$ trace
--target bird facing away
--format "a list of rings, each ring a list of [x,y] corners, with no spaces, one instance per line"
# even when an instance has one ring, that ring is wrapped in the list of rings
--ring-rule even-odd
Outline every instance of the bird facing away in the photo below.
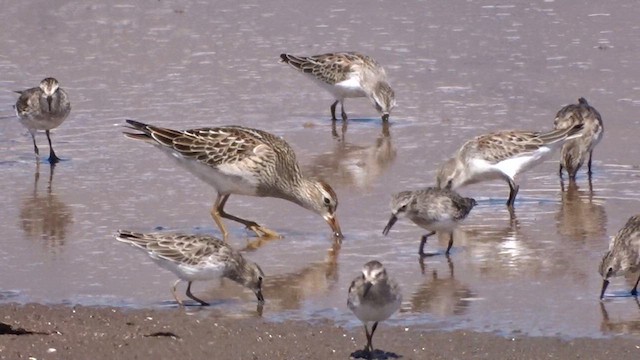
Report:
[[[386,235],[397,220],[399,216],[405,216],[419,226],[430,232],[422,236],[419,251],[420,256],[427,256],[424,252],[424,247],[428,237],[434,234],[438,231],[449,232],[449,240],[445,255],[449,255],[450,250],[453,244],[453,230],[457,227],[458,223],[465,219],[476,203],[475,199],[462,197],[455,191],[448,189],[441,189],[433,187],[429,187],[421,190],[411,191],[404,191],[397,193],[392,196],[391,207],[392,214],[382,234]]]
[[[58,81],[54,78],[45,78],[40,83],[39,87],[32,88],[21,91],[15,91],[20,95],[15,105],[16,113],[22,125],[28,129],[31,135],[33,142],[35,154],[39,156],[39,150],[36,143],[35,134],[37,130],[44,130],[47,137],[50,149],[50,155],[48,161],[52,164],[59,162],[60,158],[56,156],[52,146],[50,135],[50,130],[60,126],[70,113],[71,107],[67,93],[60,87]]]
[[[591,178],[592,172],[592,156],[593,150],[603,137],[604,128],[601,116],[595,108],[589,105],[586,99],[582,97],[578,99],[578,104],[571,104],[564,107],[557,112],[554,122],[555,129],[564,129],[579,124],[583,124],[582,136],[565,142],[561,150],[559,174],[562,179],[563,169],[567,171],[570,181],[575,181],[576,174],[588,156],[588,161],[587,165],[589,178]]]
[[[297,56],[289,54],[280,54],[281,61],[290,65],[307,75],[333,95],[336,101],[331,105],[332,120],[336,120],[335,109],[340,102],[342,120],[347,120],[347,115],[344,109],[344,98],[368,97],[381,116],[383,121],[388,121],[390,113],[396,104],[395,95],[387,80],[385,69],[371,57],[354,52],[337,52],[311,56]]]
[[[322,216],[331,228],[335,237],[339,239],[343,237],[336,214],[338,203],[337,195],[327,183],[318,180],[307,178],[302,175],[293,150],[283,139],[261,130],[238,126],[228,126],[187,130],[180,131],[145,124],[131,120],[127,120],[129,127],[142,133],[124,133],[126,137],[148,142],[160,149],[201,180],[215,188],[218,194],[210,213],[226,241],[228,233],[221,219],[226,218],[243,224],[259,236],[278,237],[277,233],[259,225],[253,221],[248,221],[224,212],[223,208],[231,194],[281,198],[295,203]]]
[[[367,344],[364,350],[367,354],[373,352],[372,338],[379,322],[387,319],[400,308],[402,300],[402,295],[399,287],[395,280],[389,277],[384,267],[379,261],[374,260],[366,263],[362,270],[362,274],[355,278],[349,287],[347,304],[349,308],[363,323],[367,340]],[[369,333],[368,324],[374,322],[370,332]]]
[[[152,260],[163,268],[169,270],[179,277],[172,287],[172,293],[178,305],[183,306],[183,302],[177,297],[176,288],[180,281],[188,281],[186,296],[205,306],[209,304],[194,296],[190,289],[193,281],[203,281],[221,278],[228,278],[246,287],[254,292],[259,303],[263,303],[262,287],[264,273],[256,263],[245,260],[239,252],[233,249],[225,242],[212,236],[202,235],[173,234],[161,233],[137,233],[125,230],[119,230],[115,236],[117,240],[131,245],[148,253]]]
[[[635,215],[630,218],[625,225],[616,235],[611,241],[609,248],[602,260],[598,271],[603,278],[603,283],[600,296],[600,300],[604,298],[605,292],[611,277],[621,276],[630,273],[634,273],[640,271],[640,215]],[[635,296],[639,295],[637,289],[640,282],[640,275],[631,291],[631,295]]]
[[[489,180],[501,179],[509,183],[510,193],[506,205],[512,210],[519,187],[515,181],[517,175],[541,163],[566,141],[580,136],[581,124],[577,124],[572,127],[544,132],[516,131],[501,131],[479,136],[464,143],[455,155],[456,167],[444,165],[438,175],[437,184],[444,184],[445,188],[455,189],[462,186]]]

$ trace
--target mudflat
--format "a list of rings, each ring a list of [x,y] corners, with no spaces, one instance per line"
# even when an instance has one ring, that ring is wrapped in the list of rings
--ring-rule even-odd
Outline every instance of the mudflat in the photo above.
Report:
[[[133,310],[111,307],[94,307],[29,304],[25,305],[7,304],[1,306],[0,345],[0,359],[96,359],[176,358],[189,359],[346,359],[363,347],[365,340],[360,328],[350,330],[334,325],[329,321],[312,323],[301,321],[269,322],[259,318],[224,318],[216,319],[201,316],[201,311],[178,309],[156,310],[149,309]],[[555,337],[506,336],[470,331],[427,331],[409,327],[389,326],[382,323],[374,340],[377,358],[432,359],[638,359],[640,355],[640,339],[627,337],[562,339]]]

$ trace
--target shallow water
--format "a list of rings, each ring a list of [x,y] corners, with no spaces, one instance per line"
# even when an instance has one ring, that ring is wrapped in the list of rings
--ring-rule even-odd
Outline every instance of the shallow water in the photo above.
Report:
[[[636,142],[640,96],[637,8],[633,1],[589,2],[578,7],[550,0],[498,5],[426,1],[400,8],[393,2],[334,1],[309,3],[304,9],[288,1],[254,3],[165,1],[148,3],[44,1],[13,3],[0,14],[0,88],[0,115],[13,116],[14,90],[35,86],[45,76],[55,76],[71,96],[72,114],[52,136],[57,154],[66,160],[51,170],[46,162],[36,166],[29,136],[14,117],[0,121],[0,191],[4,245],[0,249],[0,301],[166,307],[173,306],[169,289],[175,277],[152,263],[144,254],[112,239],[118,228],[146,231],[162,230],[219,234],[208,213],[214,197],[213,190],[176,166],[151,146],[124,139],[121,125],[129,118],[175,128],[238,124],[266,129],[289,140],[304,171],[330,181],[340,197],[339,218],[346,237],[341,247],[333,244],[324,221],[290,203],[274,199],[231,197],[227,210],[282,232],[286,239],[259,243],[238,225],[229,223],[231,242],[267,272],[265,319],[330,319],[347,326],[359,325],[346,306],[347,287],[367,260],[379,258],[402,286],[405,303],[390,323],[428,328],[459,328],[515,334],[601,337],[616,334],[640,334],[640,305],[633,297],[614,297],[601,304],[598,299],[601,281],[596,268],[610,238],[640,206],[640,149]],[[499,129],[549,129],[557,109],[583,95],[602,113],[607,132],[594,154],[593,192],[581,172],[577,188],[560,189],[555,158],[524,175],[513,221],[504,206],[509,189],[502,183],[486,183],[462,189],[462,194],[478,198],[479,204],[456,234],[450,262],[441,256],[418,261],[417,250],[422,230],[405,220],[398,223],[387,238],[380,234],[388,218],[390,193],[433,184],[436,167],[469,137]],[[366,99],[347,99],[346,108],[353,121],[333,128],[329,118],[330,95],[278,61],[279,53],[313,54],[337,50],[357,50],[374,56],[387,70],[399,102],[386,135],[373,108]],[[188,308],[199,317],[255,316],[255,296],[229,281],[196,283],[193,291],[206,299],[217,299],[209,309]],[[628,291],[637,277],[615,279],[608,289],[616,296]],[[445,242],[428,241],[429,249],[443,249]],[[39,133],[38,142],[46,157],[46,139]]]

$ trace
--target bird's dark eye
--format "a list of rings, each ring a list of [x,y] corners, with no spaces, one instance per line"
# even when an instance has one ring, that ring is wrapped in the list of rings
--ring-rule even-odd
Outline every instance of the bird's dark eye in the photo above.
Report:
[[[329,198],[325,197],[323,200],[325,205],[329,205],[331,204],[331,200]]]
[[[406,211],[407,205],[404,205],[400,207],[399,210],[399,211],[404,212],[402,211]]]
[[[611,276],[613,272],[613,268],[611,267],[609,267],[606,274],[607,277]]]

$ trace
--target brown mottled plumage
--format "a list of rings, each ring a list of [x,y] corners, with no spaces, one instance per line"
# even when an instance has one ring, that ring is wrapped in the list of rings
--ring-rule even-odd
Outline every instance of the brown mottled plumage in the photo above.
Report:
[[[41,81],[39,87],[32,88],[22,91],[16,91],[20,96],[15,105],[16,114],[20,120],[21,124],[27,128],[31,134],[35,153],[39,156],[39,150],[36,143],[35,134],[37,130],[44,130],[47,136],[50,149],[50,155],[48,160],[52,164],[59,162],[60,158],[57,157],[53,149],[50,134],[50,130],[58,127],[66,119],[70,112],[71,108],[67,93],[60,87],[58,81],[54,78],[46,78]]]
[[[609,250],[605,254],[599,266],[599,273],[603,278],[603,282],[600,297],[603,300],[610,278],[640,271],[640,215],[635,215],[630,218],[625,225],[610,242]],[[638,295],[637,287],[640,282],[640,275],[630,293],[634,296]]]
[[[432,235],[437,231],[449,232],[450,239],[445,254],[448,255],[453,243],[453,236],[452,232],[459,222],[465,219],[477,202],[473,199],[460,196],[457,192],[447,189],[443,189],[432,187],[414,191],[404,191],[393,195],[391,203],[392,215],[382,233],[386,235],[397,220],[398,216],[404,215],[417,225],[429,231],[426,235],[422,236],[419,251],[420,256],[425,256],[424,250],[424,246],[428,237]]]
[[[572,127],[544,132],[516,131],[501,131],[479,136],[463,144],[454,157],[456,166],[447,163],[439,170],[437,182],[442,187],[454,189],[466,185],[488,180],[500,179],[504,180],[509,184],[510,190],[507,206],[512,209],[519,187],[514,180],[516,176],[542,162],[567,140],[580,136],[581,123]]]
[[[347,115],[344,109],[344,98],[369,97],[377,111],[381,114],[383,121],[388,121],[389,115],[396,103],[395,95],[388,82],[385,70],[371,57],[354,52],[339,52],[312,56],[298,56],[284,53],[280,55],[281,61],[294,67],[314,80],[334,96],[335,101],[331,106],[332,119],[336,121],[335,110],[336,104],[341,103],[341,115],[343,120],[347,120]]]
[[[604,130],[601,115],[594,107],[590,106],[585,98],[578,98],[578,104],[571,104],[564,107],[557,112],[554,122],[555,129],[564,129],[579,124],[583,124],[582,136],[565,142],[561,150],[561,154],[559,170],[560,177],[562,177],[563,169],[567,171],[570,181],[575,181],[576,174],[588,156],[588,161],[587,165],[589,178],[591,177],[592,171],[592,156],[593,150],[603,137]]]
[[[335,212],[338,204],[337,195],[327,183],[317,180],[304,177],[301,173],[293,149],[282,139],[264,131],[238,126],[227,126],[212,128],[204,128],[179,131],[145,124],[131,120],[126,120],[131,128],[142,133],[124,133],[129,138],[147,141],[159,148],[196,176],[216,189],[218,195],[211,212],[213,218],[226,240],[228,233],[221,219],[226,218],[243,224],[260,236],[278,237],[276,233],[253,222],[225,213],[223,207],[231,194],[280,198],[291,201],[322,216],[332,229],[336,237],[343,238]]]
[[[400,308],[402,300],[402,295],[399,286],[396,281],[389,277],[384,266],[378,261],[374,260],[368,262],[363,266],[362,273],[354,279],[349,287],[347,305],[363,323],[365,330],[367,340],[367,344],[363,351],[369,355],[373,351],[372,338],[379,322],[387,319]],[[368,325],[369,322],[374,322],[370,333]]]
[[[119,229],[115,237],[119,241],[127,243],[146,252],[160,266],[176,274],[179,278],[172,287],[173,296],[179,305],[184,305],[176,293],[176,285],[183,280],[188,282],[186,293],[188,297],[204,305],[209,305],[193,295],[190,290],[192,282],[198,280],[209,280],[224,277],[228,278],[254,291],[259,302],[263,303],[262,286],[264,274],[257,264],[245,260],[242,255],[223,241],[214,237],[205,235],[172,234],[160,233],[138,233]]]

